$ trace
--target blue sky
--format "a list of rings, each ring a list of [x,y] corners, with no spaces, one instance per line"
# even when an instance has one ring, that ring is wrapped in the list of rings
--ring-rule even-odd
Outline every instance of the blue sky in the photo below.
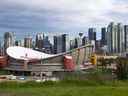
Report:
[[[117,22],[121,22],[125,24],[128,24],[128,0],[1,0],[0,3],[0,30],[1,34],[2,34],[7,31],[11,31],[16,32],[19,36],[23,36],[26,34],[30,33],[34,34],[36,32],[82,32],[87,32],[87,28],[92,27],[97,27],[98,29],[98,34],[100,33],[99,31],[100,27],[103,27],[108,25],[108,23],[112,21]]]

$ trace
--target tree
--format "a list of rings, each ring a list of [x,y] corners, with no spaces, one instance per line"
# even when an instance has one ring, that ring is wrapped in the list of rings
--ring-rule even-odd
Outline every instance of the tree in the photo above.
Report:
[[[105,69],[107,64],[105,63],[107,63],[106,60],[107,59],[101,58],[97,61],[99,61],[101,66],[102,66],[102,71],[104,71],[104,69]]]
[[[124,80],[128,78],[128,62],[127,58],[121,57],[120,57],[116,59],[116,64],[117,62],[116,67],[117,67],[116,72],[117,79],[122,80]]]

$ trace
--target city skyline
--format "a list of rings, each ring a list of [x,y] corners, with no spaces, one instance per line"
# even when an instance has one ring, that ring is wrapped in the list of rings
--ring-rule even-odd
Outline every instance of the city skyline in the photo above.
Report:
[[[30,0],[32,1],[26,0],[19,0],[21,1],[13,0],[3,0],[5,1],[1,1],[0,6],[0,32],[3,33],[9,31],[17,32],[18,35],[22,35],[35,32],[84,32],[89,32],[87,31],[89,27],[94,27],[98,28],[98,33],[100,33],[99,31],[101,27],[106,27],[108,23],[112,21],[117,22],[121,22],[127,24],[128,24],[127,19],[128,12],[127,11],[128,7],[127,5],[128,1],[124,0],[117,0],[119,1],[113,0],[65,0],[61,0],[59,1],[53,0],[49,2],[48,0],[38,0],[38,2],[35,0]]]

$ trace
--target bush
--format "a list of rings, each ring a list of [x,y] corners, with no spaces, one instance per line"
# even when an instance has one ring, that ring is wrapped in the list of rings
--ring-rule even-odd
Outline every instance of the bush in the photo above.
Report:
[[[116,73],[117,79],[121,80],[125,80],[128,79],[128,62],[127,58],[117,58],[116,62],[117,64],[117,68]]]

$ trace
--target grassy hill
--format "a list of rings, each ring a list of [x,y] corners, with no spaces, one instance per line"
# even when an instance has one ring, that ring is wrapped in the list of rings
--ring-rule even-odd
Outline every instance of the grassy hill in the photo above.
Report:
[[[40,83],[32,82],[32,81],[24,83],[14,82],[4,82],[0,83],[0,96],[128,96],[128,81],[109,81],[102,83],[99,80],[99,82],[84,80],[86,81],[72,80],[62,80],[64,81],[56,82],[51,82],[51,81]]]

